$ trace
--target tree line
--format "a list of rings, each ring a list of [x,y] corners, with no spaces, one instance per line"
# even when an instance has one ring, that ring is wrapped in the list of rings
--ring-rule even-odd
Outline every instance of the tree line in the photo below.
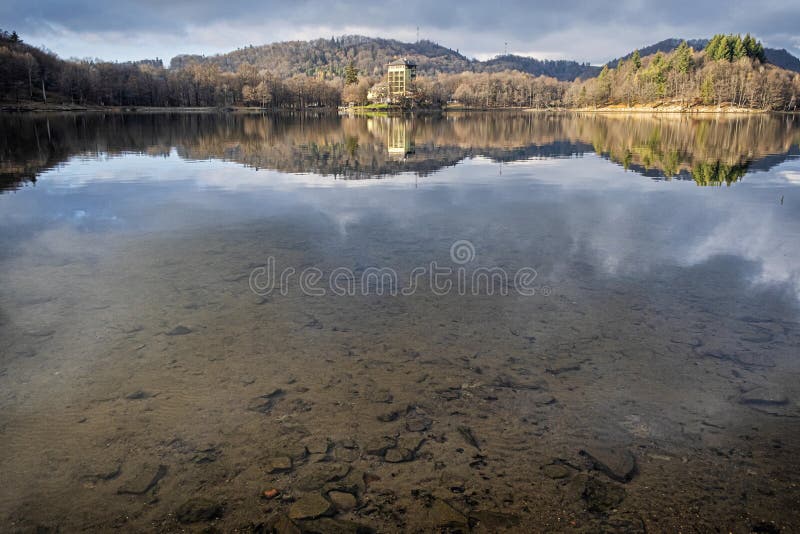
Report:
[[[643,59],[636,52],[628,60],[621,60],[615,68],[604,67],[596,78],[571,84],[565,95],[565,105],[576,107],[662,103],[715,105],[730,104],[738,107],[780,111],[796,111],[800,105],[800,74],[778,68],[763,62],[763,45],[750,37],[716,35],[704,50],[696,51],[684,42],[670,53],[659,52]]]
[[[34,101],[48,102],[48,98],[79,105],[180,107],[253,105],[278,108],[295,108],[335,106],[340,102],[342,83],[340,79],[327,79],[299,74],[283,79],[274,77],[267,71],[243,63],[237,72],[224,72],[218,65],[194,63],[180,69],[165,69],[161,60],[116,63],[94,60],[63,61],[50,51],[24,44],[15,33],[0,31],[0,100],[11,102]]]
[[[771,110],[794,111],[800,106],[800,75],[765,63],[763,45],[750,36],[716,35],[704,50],[695,51],[685,41],[672,52],[643,57],[635,53],[612,68],[605,65],[597,77],[569,82],[546,76],[535,76],[517,71],[442,73],[418,76],[413,93],[413,105],[434,108],[455,101],[467,107],[490,108],[526,107],[537,108],[579,108],[618,105],[630,106],[669,102],[682,105],[720,105],[726,103],[741,107]],[[48,101],[66,102],[83,105],[192,107],[199,106],[256,106],[264,108],[332,107],[344,103],[365,104],[369,90],[380,90],[382,76],[361,72],[353,60],[336,74],[319,71],[314,75],[302,73],[286,76],[247,62],[239,63],[234,71],[223,69],[219,63],[185,60],[179,68],[165,68],[160,60],[118,63],[95,60],[62,60],[50,51],[27,45],[16,34],[0,31],[0,99],[7,102]]]

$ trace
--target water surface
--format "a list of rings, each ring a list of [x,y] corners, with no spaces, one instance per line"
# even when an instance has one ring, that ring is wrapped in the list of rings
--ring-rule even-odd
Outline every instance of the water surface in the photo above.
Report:
[[[357,525],[382,531],[462,530],[619,531],[800,530],[798,369],[800,274],[800,121],[792,116],[708,117],[499,113],[429,117],[342,117],[322,115],[9,115],[0,117],[0,291],[0,518],[5,530],[251,530],[292,527],[318,532],[355,530]],[[250,279],[269,264],[296,272],[282,288],[254,293]],[[431,264],[451,272],[447,291],[430,285]],[[343,271],[356,289],[340,296],[326,283]],[[297,279],[314,268],[322,275],[317,296]],[[473,287],[473,273],[508,273]],[[526,285],[512,277],[523,268],[536,274]],[[412,292],[411,279],[417,268],[428,269]],[[397,292],[381,277],[396,272]]]

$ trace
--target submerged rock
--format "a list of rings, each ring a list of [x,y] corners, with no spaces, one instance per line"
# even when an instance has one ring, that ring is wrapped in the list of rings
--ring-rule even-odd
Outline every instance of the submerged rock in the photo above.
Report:
[[[437,528],[446,528],[468,530],[468,520],[466,516],[441,499],[435,499],[432,503],[427,514],[427,523],[431,526]]]
[[[167,336],[180,336],[189,334],[193,332],[192,329],[183,325],[179,325],[174,328],[166,333]]]
[[[614,480],[625,483],[633,479],[636,473],[637,467],[636,459],[630,451],[623,448],[599,446],[594,446],[580,450],[579,453],[589,459],[594,469],[603,473]]]
[[[292,458],[285,456],[281,456],[270,459],[268,465],[268,472],[271,474],[282,473],[287,472],[292,470],[293,465]]]
[[[582,498],[586,501],[587,509],[594,512],[606,513],[617,507],[624,499],[626,495],[625,489],[612,483],[602,481],[596,478],[590,477],[586,482]]]
[[[324,438],[310,438],[303,443],[307,450],[308,454],[327,454],[331,446],[331,442],[327,438],[323,437]]]
[[[544,475],[549,478],[554,479],[562,479],[568,477],[570,474],[570,470],[565,466],[561,464],[550,464],[542,466],[541,470]]]
[[[135,471],[131,477],[123,481],[117,492],[119,494],[142,495],[154,488],[167,473],[167,467],[163,465],[153,466],[147,465],[143,465]]]
[[[750,408],[770,415],[784,417],[796,417],[800,414],[797,408],[784,393],[776,387],[772,386],[760,386],[741,394],[738,400],[740,404],[742,404]]]
[[[384,458],[387,462],[394,463],[398,463],[410,461],[414,459],[415,454],[413,450],[407,448],[401,447],[397,447],[389,449],[385,452]]]
[[[331,491],[327,494],[330,500],[336,508],[337,510],[344,511],[349,511],[355,508],[357,504],[357,499],[353,494],[341,491]]]
[[[285,514],[278,514],[271,517],[264,526],[266,527],[266,532],[284,534],[301,534],[302,532],[300,528]],[[253,532],[257,532],[260,530],[253,529]]]
[[[520,520],[518,516],[511,514],[485,510],[481,511],[474,511],[469,514],[470,523],[474,528],[479,527],[488,532],[495,532],[500,529],[508,529],[519,526]]]
[[[254,411],[265,414],[269,413],[278,399],[283,396],[284,392],[281,388],[277,388],[270,391],[265,394],[255,398],[250,401],[247,408],[250,411]]]
[[[138,390],[133,392],[126,395],[124,399],[131,400],[141,400],[153,397],[153,395],[143,390]]]
[[[333,508],[330,502],[321,495],[317,494],[309,494],[299,498],[290,508],[289,513],[289,518],[294,520],[313,519],[324,516],[333,514]]]
[[[302,521],[302,532],[306,533],[323,534],[368,534],[374,532],[372,528],[353,521],[344,520],[327,517],[317,519]]]
[[[311,465],[304,467],[307,471],[296,480],[295,487],[302,491],[314,491],[322,489],[327,483],[339,480],[347,476],[350,471],[350,466],[346,464],[331,462],[324,462]]]
[[[391,411],[384,413],[377,416],[377,419],[382,422],[391,422],[395,421],[399,418],[400,412],[398,411]]]
[[[760,386],[741,394],[739,398],[739,402],[746,405],[761,406],[782,406],[789,403],[789,399],[781,392],[778,389],[764,386]]]
[[[379,436],[366,441],[364,449],[367,454],[378,456],[383,456],[386,452],[389,449],[396,446],[396,438],[388,436]]]
[[[176,511],[175,516],[178,521],[182,523],[194,523],[204,521],[210,521],[222,517],[224,510],[223,505],[207,498],[193,498],[181,505]]]
[[[416,410],[411,410],[406,416],[406,429],[410,432],[423,432],[429,430],[432,425],[432,420],[425,414]]]
[[[458,431],[467,443],[480,451],[480,444],[473,432],[472,429],[466,426],[459,426],[457,429]]]

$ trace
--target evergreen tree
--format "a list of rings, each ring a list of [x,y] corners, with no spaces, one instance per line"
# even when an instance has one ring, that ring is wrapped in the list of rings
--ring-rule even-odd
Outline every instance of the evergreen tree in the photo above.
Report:
[[[756,59],[760,61],[765,61],[764,46],[749,34],[743,38],[739,35],[728,34],[730,35],[717,34],[710,41],[705,50],[707,55],[711,60],[720,61],[731,61],[745,57]]]
[[[345,69],[345,85],[352,85],[358,83],[358,69],[355,67],[354,62],[351,61]]]
[[[717,34],[712,37],[707,46],[705,50],[709,58],[713,60],[717,60],[719,51],[720,43],[722,36],[721,34]]]
[[[675,68],[678,72],[687,73],[694,68],[693,56],[693,51],[691,47],[689,47],[686,41],[682,41],[678,48],[676,50],[674,58]]]
[[[733,46],[732,39],[727,36],[722,35],[720,41],[716,56],[712,59],[721,60],[732,61],[733,57]]]
[[[704,103],[704,104],[708,105],[714,103],[715,99],[715,95],[714,84],[713,79],[708,75],[702,82],[700,89],[700,96]]]
[[[640,53],[638,49],[635,49],[631,57],[631,61],[634,67],[634,71],[640,70],[641,66],[641,58]]]

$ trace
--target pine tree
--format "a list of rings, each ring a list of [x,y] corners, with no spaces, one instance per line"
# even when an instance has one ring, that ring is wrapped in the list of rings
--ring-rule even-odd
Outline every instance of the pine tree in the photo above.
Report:
[[[744,57],[749,57],[749,55],[745,45],[743,41],[739,35],[737,35],[734,40],[734,44],[732,50],[733,59],[740,59]]]
[[[693,56],[693,51],[691,47],[689,47],[686,41],[682,41],[676,50],[676,52],[674,57],[675,67],[678,72],[687,73],[693,69],[694,64],[692,54]]]
[[[700,91],[700,95],[703,102],[707,105],[714,103],[715,97],[714,84],[713,80],[710,76],[706,76],[701,84]]]
[[[640,53],[638,49],[636,49],[631,56],[631,61],[634,67],[634,71],[640,70],[641,66],[641,58]]]
[[[743,38],[739,35],[728,34],[730,35],[717,34],[713,37],[705,49],[707,55],[711,60],[720,61],[731,61],[745,57],[756,59],[760,61],[765,61],[765,55],[763,45],[754,38],[749,33]]]
[[[722,36],[721,34],[715,34],[709,42],[705,49],[706,52],[709,58],[713,60],[717,60],[719,51],[720,43]]]
[[[345,69],[345,85],[352,85],[358,83],[358,69],[355,67],[354,62],[351,61]]]

